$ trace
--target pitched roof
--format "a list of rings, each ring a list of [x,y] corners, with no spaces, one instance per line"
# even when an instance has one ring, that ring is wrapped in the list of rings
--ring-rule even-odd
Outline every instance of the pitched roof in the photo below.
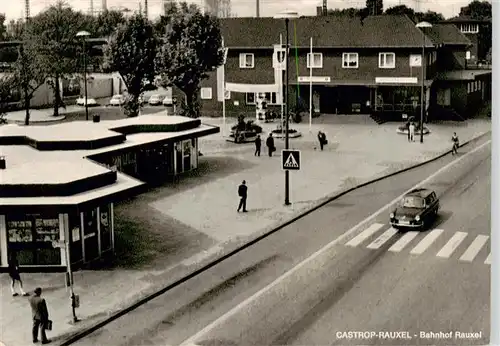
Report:
[[[430,28],[426,30],[426,33],[429,38],[437,44],[452,45],[463,45],[467,46],[472,45],[471,41],[454,25],[451,23],[447,24],[435,24]]]
[[[422,33],[407,16],[395,15],[382,15],[380,16],[371,16],[365,19],[362,24],[358,17],[340,16],[301,17],[290,21],[289,29],[290,41],[291,46],[308,47],[312,36],[314,47],[343,48],[413,48],[422,46]],[[271,47],[279,42],[281,33],[285,41],[285,20],[266,17],[252,18],[229,18],[221,19],[221,28],[225,44],[228,48],[258,48]],[[426,47],[433,47],[432,41],[426,37]]]

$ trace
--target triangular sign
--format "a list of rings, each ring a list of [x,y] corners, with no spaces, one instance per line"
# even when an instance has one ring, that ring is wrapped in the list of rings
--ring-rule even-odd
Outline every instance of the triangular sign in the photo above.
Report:
[[[298,168],[299,166],[292,153],[290,153],[290,154],[285,163],[284,162],[284,167],[287,168]]]

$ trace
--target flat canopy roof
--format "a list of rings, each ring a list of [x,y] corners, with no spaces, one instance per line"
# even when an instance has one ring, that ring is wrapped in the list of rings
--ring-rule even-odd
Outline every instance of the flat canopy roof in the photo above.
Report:
[[[180,116],[148,115],[120,120],[103,121],[98,123],[80,121],[44,126],[31,126],[5,125],[0,127],[0,155],[6,159],[6,170],[0,170],[0,186],[22,186],[51,184],[58,185],[98,176],[111,171],[111,169],[93,161],[95,156],[124,150],[149,144],[174,142],[186,139],[195,138],[219,132],[219,127],[201,124],[200,120]],[[118,174],[116,182],[107,186],[96,188],[89,187],[89,190],[69,196],[21,197],[0,197],[0,206],[15,205],[53,204],[64,205],[78,204],[92,198],[123,191],[143,185],[143,183],[123,174]],[[68,150],[65,141],[72,143],[112,136],[119,135],[124,138],[117,142],[105,142],[100,146],[81,147],[77,150]],[[59,143],[59,147],[46,147],[40,150],[39,143]]]
[[[439,79],[442,80],[452,80],[465,81],[469,80],[471,81],[475,80],[476,77],[484,75],[492,74],[492,70],[459,70],[455,71],[449,71],[439,75]]]

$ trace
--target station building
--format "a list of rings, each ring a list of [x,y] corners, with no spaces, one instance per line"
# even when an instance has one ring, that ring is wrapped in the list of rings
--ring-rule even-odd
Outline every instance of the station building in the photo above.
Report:
[[[218,127],[201,124],[201,120],[177,116],[150,115],[113,121],[91,122],[72,122],[46,126],[3,125],[0,130],[0,272],[7,272],[10,253],[15,253],[23,271],[65,271],[69,260],[73,269],[77,269],[114,251],[114,203],[139,193],[150,183],[165,180],[198,168],[198,138],[220,132]]]

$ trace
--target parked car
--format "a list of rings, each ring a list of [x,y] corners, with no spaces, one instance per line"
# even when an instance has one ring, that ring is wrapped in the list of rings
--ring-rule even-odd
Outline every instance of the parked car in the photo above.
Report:
[[[153,95],[149,98],[148,103],[151,105],[160,105],[162,103],[163,97],[160,95],[156,94],[154,95]]]
[[[165,106],[172,106],[173,104],[173,102],[172,97],[168,96],[163,99],[162,104]]]
[[[435,191],[424,188],[419,188],[411,191],[404,196],[397,207],[390,213],[390,222],[393,227],[397,229],[406,228],[418,228],[423,230],[437,217],[440,206],[439,199]]]
[[[109,103],[114,106],[120,106],[124,104],[126,100],[125,96],[120,94],[117,94],[112,97]]]
[[[87,98],[87,102],[85,102],[85,97],[80,97],[76,99],[76,104],[80,106],[85,106],[85,103],[87,103],[87,106],[97,106],[97,101],[93,98]]]

